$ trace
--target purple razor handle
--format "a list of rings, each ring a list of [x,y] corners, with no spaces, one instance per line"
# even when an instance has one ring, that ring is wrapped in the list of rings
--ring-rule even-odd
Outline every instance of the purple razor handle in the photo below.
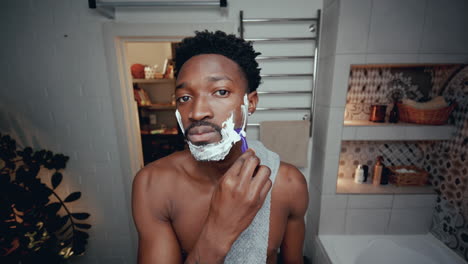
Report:
[[[246,150],[247,152],[248,146],[247,141],[245,137],[242,135],[240,133],[242,129],[243,128],[238,128],[234,130],[240,135],[242,144],[241,146],[241,150],[243,154]]]

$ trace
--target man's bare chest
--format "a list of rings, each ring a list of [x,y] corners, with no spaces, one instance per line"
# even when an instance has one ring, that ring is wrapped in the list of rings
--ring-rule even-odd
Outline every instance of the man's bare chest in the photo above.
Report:
[[[212,192],[205,192],[205,193],[187,189],[182,196],[183,199],[176,199],[173,203],[173,207],[171,219],[172,221],[172,225],[177,237],[181,248],[185,253],[189,254],[194,246],[204,226],[205,220],[209,213],[210,204]],[[268,252],[269,258],[274,255],[276,258],[276,253],[281,244],[287,223],[288,212],[283,207],[280,199],[277,199],[273,188],[271,203],[270,220],[270,229],[268,245]]]

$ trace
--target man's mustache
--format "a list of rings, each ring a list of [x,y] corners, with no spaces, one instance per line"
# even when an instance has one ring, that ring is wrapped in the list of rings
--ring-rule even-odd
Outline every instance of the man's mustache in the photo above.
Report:
[[[217,132],[221,134],[221,127],[215,124],[208,122],[209,121],[199,120],[201,121],[197,121],[189,125],[189,127],[185,130],[185,134],[186,138],[189,133],[190,130],[195,127],[202,126],[209,126],[216,130]]]

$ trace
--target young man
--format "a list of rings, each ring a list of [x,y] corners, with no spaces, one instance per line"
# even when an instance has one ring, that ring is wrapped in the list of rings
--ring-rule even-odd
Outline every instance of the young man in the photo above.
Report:
[[[219,31],[212,33],[206,31],[196,33],[195,37],[184,39],[176,54],[176,77],[177,117],[190,149],[175,153],[148,165],[135,176],[133,187],[133,214],[139,237],[138,264],[173,263],[276,263],[278,247],[284,263],[303,263],[302,252],[305,228],[304,215],[308,205],[308,193],[304,176],[292,165],[280,162],[278,156],[264,148],[261,143],[245,140],[245,125],[247,116],[255,111],[258,99],[256,90],[260,82],[260,70],[255,58],[259,53],[255,53],[250,43]],[[252,148],[247,150],[247,143]]]

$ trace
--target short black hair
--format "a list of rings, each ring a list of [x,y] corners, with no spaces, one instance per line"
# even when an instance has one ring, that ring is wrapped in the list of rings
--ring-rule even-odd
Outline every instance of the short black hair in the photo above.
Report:
[[[248,83],[248,89],[249,93],[255,91],[261,82],[260,69],[255,59],[260,53],[253,50],[252,43],[237,37],[233,34],[227,34],[221,31],[212,32],[206,31],[195,31],[195,36],[184,38],[176,49],[175,56],[175,76],[177,77],[180,70],[185,62],[195,56],[203,54],[218,54],[226,57],[237,63],[242,70]]]

